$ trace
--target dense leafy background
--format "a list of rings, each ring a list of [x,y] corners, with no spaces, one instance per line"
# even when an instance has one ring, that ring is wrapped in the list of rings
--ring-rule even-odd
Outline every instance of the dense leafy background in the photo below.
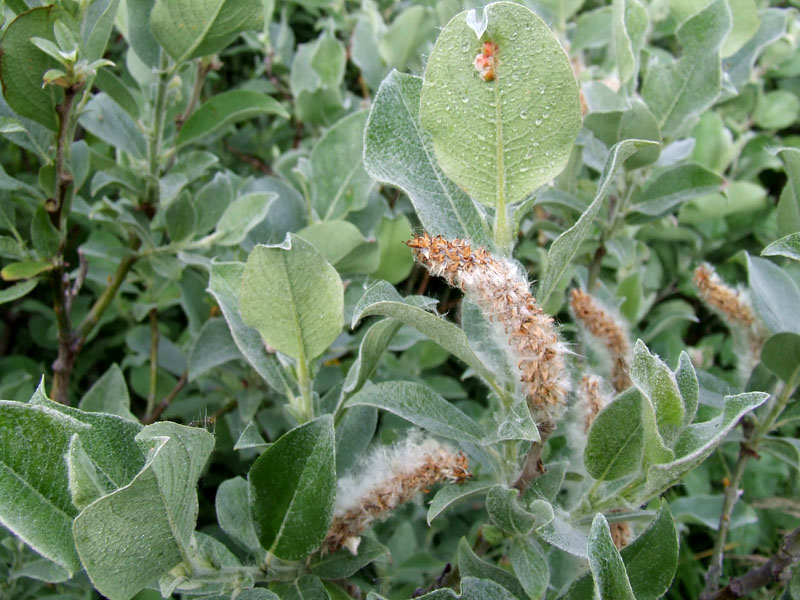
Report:
[[[761,0],[534,0],[481,7],[468,0],[387,2],[327,0],[1,0],[0,222],[0,598],[113,598],[407,598],[430,591],[429,598],[698,598],[722,554],[721,585],[763,563],[798,525],[800,326],[800,26],[795,3]],[[517,388],[504,341],[475,305],[415,264],[404,242],[420,231],[462,238],[519,261],[571,349],[571,378],[610,368],[568,309],[569,288],[584,286],[620,315],[635,343],[630,371],[633,384],[600,413],[588,435],[578,434],[572,409],[541,450],[547,470],[523,495],[511,488],[524,455],[541,437]],[[330,522],[338,477],[358,471],[369,447],[399,442],[413,425],[447,441],[469,456],[473,480],[438,488],[367,531],[357,554],[317,552]],[[699,299],[691,274],[705,260],[749,299],[762,325],[755,350]],[[495,83],[478,79],[472,61],[491,37],[504,53]],[[786,586],[760,587],[753,597],[800,599],[800,577],[785,569]],[[618,552],[610,535],[619,521],[632,526],[635,540]]]

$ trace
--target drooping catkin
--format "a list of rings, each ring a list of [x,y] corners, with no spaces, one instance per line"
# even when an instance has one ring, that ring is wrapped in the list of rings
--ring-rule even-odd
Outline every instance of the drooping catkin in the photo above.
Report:
[[[763,328],[750,303],[743,293],[725,284],[708,263],[701,263],[694,271],[694,283],[703,302],[722,318],[729,326],[743,347],[741,351],[746,352],[745,356],[740,357],[740,369],[748,373],[758,360],[765,338]]]
[[[492,255],[482,247],[472,248],[469,242],[460,239],[448,240],[440,236],[431,237],[425,232],[407,243],[415,252],[416,260],[428,268],[431,274],[443,277],[451,286],[460,288],[488,317],[502,327],[519,370],[524,394],[535,417],[543,419],[554,417],[560,406],[564,404],[569,388],[569,380],[564,362],[565,347],[560,341],[552,318],[537,305],[529,289],[527,280],[513,262]]]
[[[596,416],[607,405],[607,400],[602,389],[602,380],[598,375],[588,374],[582,377],[578,389],[578,397],[584,408],[584,417],[583,430],[584,434],[588,432]]]
[[[623,391],[632,385],[628,372],[631,350],[628,333],[620,318],[616,317],[589,294],[579,289],[573,289],[571,293],[571,308],[575,316],[591,335],[602,343],[611,361],[611,381],[614,388],[618,392]]]
[[[358,469],[356,474],[342,478],[338,484],[332,522],[323,545],[323,551],[332,552],[343,546],[355,554],[360,540],[360,534],[374,521],[388,517],[393,510],[412,499],[418,492],[445,480],[460,482],[470,477],[466,455],[432,438],[423,438],[419,432],[414,432],[402,442],[389,448],[382,447],[373,451]]]

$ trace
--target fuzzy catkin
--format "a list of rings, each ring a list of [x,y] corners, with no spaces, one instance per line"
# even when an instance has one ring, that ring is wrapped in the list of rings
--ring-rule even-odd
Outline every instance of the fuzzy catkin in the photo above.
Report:
[[[399,506],[409,501],[420,491],[445,480],[460,482],[470,477],[466,455],[430,438],[423,438],[415,432],[402,442],[388,449],[378,448],[363,462],[356,475],[342,478],[338,484],[332,522],[323,545],[323,552],[333,552],[344,545],[355,555],[360,539],[360,535],[372,522],[386,517]]]
[[[414,252],[417,261],[424,265],[432,275],[443,277],[451,286],[460,288],[490,319],[498,322],[503,329],[520,373],[523,390],[532,411],[539,419],[552,418],[556,410],[564,403],[570,387],[564,359],[565,349],[557,334],[553,319],[538,306],[529,290],[528,283],[515,264],[505,259],[495,257],[482,247],[472,248],[469,242],[460,239],[448,240],[440,236],[431,237],[425,233],[407,242]]]
[[[632,385],[629,375],[629,359],[631,352],[629,339],[626,329],[619,319],[614,316],[604,308],[589,294],[579,289],[573,289],[571,293],[571,308],[575,316],[581,323],[586,330],[603,344],[611,360],[611,381],[614,388],[617,392],[623,391]]]
[[[584,375],[579,383],[578,392],[578,396],[583,405],[585,411],[584,415],[583,432],[587,434],[596,416],[605,406],[607,402],[602,390],[602,379],[596,375]]]
[[[764,335],[761,324],[749,302],[742,293],[725,284],[715,272],[711,266],[706,263],[701,263],[694,271],[694,283],[703,302],[718,314],[728,325],[733,331],[741,337],[749,356],[740,361],[740,367],[749,372],[759,357],[764,341]]]

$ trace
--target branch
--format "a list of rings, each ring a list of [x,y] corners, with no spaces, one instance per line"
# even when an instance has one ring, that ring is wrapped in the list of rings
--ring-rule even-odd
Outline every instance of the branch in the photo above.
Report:
[[[521,496],[535,480],[546,472],[544,465],[541,459],[541,454],[548,437],[552,433],[555,428],[554,424],[548,420],[539,424],[540,441],[532,443],[530,448],[526,456],[518,476],[512,487],[518,490]]]
[[[156,308],[152,308],[149,312],[149,319],[151,336],[150,351],[150,370],[149,389],[146,407],[146,414],[149,415],[153,413],[155,405],[155,398],[157,385],[158,365],[158,348],[159,344],[158,313]]]
[[[785,536],[777,553],[761,566],[753,568],[743,576],[731,579],[727,586],[710,595],[704,597],[708,600],[731,600],[744,597],[753,592],[771,583],[781,583],[789,576],[789,568],[800,560],[800,526],[793,531]]]
[[[188,379],[188,372],[184,372],[171,390],[151,413],[142,418],[142,423],[146,425],[151,424],[158,420],[171,403],[186,384]]]

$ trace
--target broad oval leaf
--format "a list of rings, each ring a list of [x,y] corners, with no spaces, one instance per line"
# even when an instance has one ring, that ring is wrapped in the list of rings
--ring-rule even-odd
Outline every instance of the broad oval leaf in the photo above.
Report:
[[[794,378],[796,380],[798,369],[800,369],[800,334],[786,332],[773,335],[766,341],[762,349],[761,358],[763,364],[781,378],[784,382],[788,382]]]
[[[332,514],[336,480],[333,419],[329,414],[287,432],[257,459],[251,468],[248,477],[250,485],[250,506],[261,546],[280,558],[288,560],[298,560],[304,558],[318,547],[325,538]]]
[[[470,24],[476,13],[462,12],[455,16],[442,31],[427,63],[421,97],[420,117],[423,127],[431,133],[436,156],[443,171],[470,195],[483,204],[500,207],[523,200],[528,194],[557,175],[565,166],[581,124],[581,113],[578,90],[568,57],[544,22],[525,6],[507,2],[498,2],[486,6],[483,15],[485,30],[478,36]],[[476,67],[476,56],[491,54],[493,77],[482,76]]]
[[[261,547],[255,529],[249,507],[249,488],[246,480],[238,476],[225,481],[219,486],[215,499],[215,505],[218,523],[222,530],[234,540],[249,550],[256,550]]]
[[[342,282],[337,272],[317,251],[312,245],[296,235],[289,234],[283,244],[272,246],[260,245],[253,249],[245,266],[239,298],[242,316],[245,322],[258,330],[267,344],[289,356],[310,360],[323,353],[342,331],[344,298]]]
[[[641,395],[635,390],[630,389],[621,394],[597,415],[588,433],[584,456],[585,466],[590,475],[598,480],[613,480],[634,473],[640,467],[644,450],[644,432],[641,419],[642,401]]]
[[[590,567],[595,584],[595,589],[600,600],[636,600],[627,575],[623,561],[613,542],[607,521],[602,514],[598,513],[594,519],[589,533],[588,554]]]
[[[679,541],[675,523],[666,502],[662,502],[662,507],[655,519],[639,537],[620,551],[635,597],[639,600],[655,600],[665,594],[674,576],[678,562]]]
[[[673,373],[660,358],[650,353],[646,346],[641,340],[637,340],[634,350],[633,359],[630,370],[630,376],[634,384],[639,390],[654,406],[659,432],[667,444],[671,445],[679,433],[685,416],[685,410],[677,382]]]
[[[214,95],[210,100],[200,106],[185,122],[178,135],[176,143],[179,146],[196,141],[212,133],[225,126],[247,120],[262,114],[275,114],[287,119],[289,115],[281,104],[273,98],[264,94],[250,90],[233,90]]]
[[[426,386],[414,382],[398,381],[380,383],[366,387],[354,395],[345,403],[345,407],[362,406],[373,406],[395,414],[435,434],[451,439],[460,440],[475,444],[480,444],[484,434],[481,426],[452,404]]]

